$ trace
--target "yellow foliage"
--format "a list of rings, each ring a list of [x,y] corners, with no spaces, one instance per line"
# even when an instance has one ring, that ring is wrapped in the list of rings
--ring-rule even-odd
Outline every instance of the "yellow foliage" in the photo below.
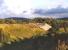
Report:
[[[8,39],[7,38],[7,42],[8,40],[9,38],[10,40],[8,41],[15,41],[15,40],[18,41],[19,39],[19,38],[23,40],[25,38],[32,38],[30,37],[35,36],[39,35],[39,36],[43,34],[45,31],[42,29],[38,27],[40,26],[38,26],[34,23],[35,24],[32,23],[30,24],[0,24],[0,28],[1,28],[3,33],[5,36],[6,38],[6,35]]]
[[[64,33],[65,32],[64,28],[59,28],[59,33]]]

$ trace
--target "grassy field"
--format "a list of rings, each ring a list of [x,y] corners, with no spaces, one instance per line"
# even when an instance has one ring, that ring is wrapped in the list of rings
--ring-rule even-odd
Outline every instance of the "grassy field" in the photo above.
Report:
[[[29,23],[31,24],[0,24],[0,39],[1,37],[0,42],[3,43],[9,43],[11,41],[15,42],[13,41],[19,41],[19,39],[23,39],[22,40],[26,38],[30,38],[36,36],[41,36],[46,33],[45,32],[45,31],[38,26],[34,23]]]

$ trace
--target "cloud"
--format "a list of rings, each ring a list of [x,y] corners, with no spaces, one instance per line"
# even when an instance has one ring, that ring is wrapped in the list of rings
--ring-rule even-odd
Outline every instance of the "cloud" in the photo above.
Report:
[[[23,14],[23,11],[28,11],[26,10],[30,11],[31,5],[31,0],[0,0],[0,18],[4,18],[10,16],[8,17],[13,16],[22,16],[19,14]],[[27,14],[29,13],[31,12],[27,12]]]
[[[68,1],[66,0],[33,0],[32,4],[33,8],[44,8],[48,9],[56,7],[59,5],[62,5],[64,7],[68,7]]]
[[[60,6],[57,6],[59,7],[48,9],[49,10],[43,9],[35,9],[33,14],[36,14],[42,16],[51,17],[49,16],[57,18],[68,17],[68,8],[64,8]]]
[[[0,8],[1,6],[2,5],[4,0],[0,0]]]
[[[45,15],[48,14],[59,14],[64,13],[68,13],[68,8],[64,8],[60,6],[58,6],[58,7],[46,10],[44,9],[35,9],[34,13],[37,14]]]
[[[68,7],[68,3],[67,0],[0,0],[0,16],[1,18],[13,16],[21,16],[22,17],[24,15],[28,15],[26,16],[30,15],[37,14],[41,15],[52,14],[67,13],[68,13],[68,9],[64,7]],[[61,5],[63,7],[65,8],[55,8],[59,5]],[[36,8],[41,8],[39,9],[34,9]],[[35,10],[30,10],[33,9]],[[53,9],[52,10],[52,8],[53,8]],[[48,9],[48,10],[47,11],[47,9]]]
[[[31,0],[6,0],[4,1],[5,5],[9,8],[7,9],[16,14],[19,14],[23,12],[21,11],[28,10],[31,8]]]
[[[49,10],[44,14],[59,14],[64,13],[68,13],[68,9],[67,8],[57,7],[58,8],[54,8]]]
[[[44,15],[46,12],[46,10],[44,9],[34,9],[33,15],[34,14]]]

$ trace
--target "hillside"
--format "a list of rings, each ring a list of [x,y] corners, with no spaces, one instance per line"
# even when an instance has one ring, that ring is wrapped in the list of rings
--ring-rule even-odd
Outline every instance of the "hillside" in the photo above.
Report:
[[[30,19],[29,22],[26,20],[23,22],[22,20],[20,21],[16,19],[13,18],[3,19],[0,20],[0,46],[4,45],[4,44],[11,44],[11,42],[18,42],[19,41],[20,42],[21,39],[22,41],[26,39],[30,39],[30,38],[33,38],[34,39],[34,38],[37,38],[38,36],[44,36],[47,37],[47,36],[51,38],[52,37],[60,39],[60,34],[63,38],[61,38],[62,39],[66,38],[67,39],[66,37],[68,36],[68,20],[64,18],[59,18],[59,19],[57,18],[57,19],[52,19],[52,18],[34,18],[34,19]],[[65,35],[64,37],[63,35]],[[55,39],[56,41],[57,39]],[[65,37],[65,36],[67,36]],[[18,22],[17,21],[18,21]],[[47,23],[47,24],[46,24]],[[49,25],[50,25],[50,26]],[[50,29],[51,28],[51,29]],[[48,30],[48,31],[47,31]]]
[[[38,25],[34,23],[31,23],[27,24],[0,24],[0,43],[4,43],[11,44],[11,42],[19,41],[20,38],[22,40],[26,38],[28,39],[35,36],[41,36],[48,33],[45,33],[46,31],[38,26]]]
[[[8,19],[19,20],[29,20],[31,19],[20,17],[9,17],[4,19]]]

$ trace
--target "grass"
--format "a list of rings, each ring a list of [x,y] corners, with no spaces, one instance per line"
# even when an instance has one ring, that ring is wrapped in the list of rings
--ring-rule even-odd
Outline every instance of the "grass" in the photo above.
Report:
[[[0,29],[1,29],[0,33],[2,37],[3,35],[3,39],[1,39],[1,43],[6,43],[10,41],[14,42],[15,41],[19,41],[19,39],[23,39],[22,40],[26,38],[28,38],[28,39],[34,36],[38,36],[39,35],[40,36],[44,34],[46,32],[34,23],[29,23],[31,24],[0,24]]]

